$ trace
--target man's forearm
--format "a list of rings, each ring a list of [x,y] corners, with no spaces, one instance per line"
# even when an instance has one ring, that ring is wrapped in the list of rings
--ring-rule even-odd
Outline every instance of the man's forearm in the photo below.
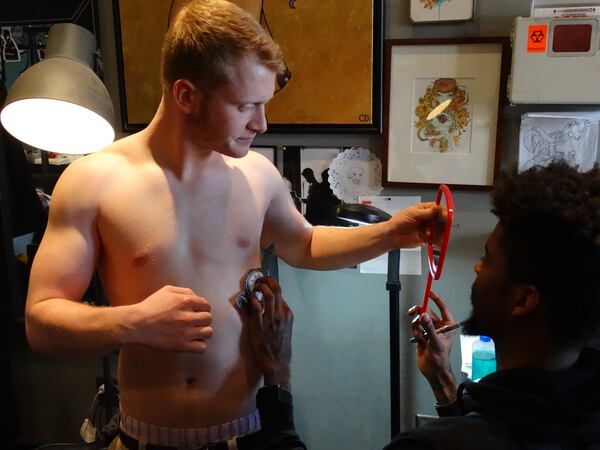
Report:
[[[265,386],[274,385],[278,385],[290,390],[291,386],[290,377],[291,379],[289,364],[286,368],[280,369],[276,369],[270,370],[264,373],[264,382]]]
[[[35,304],[27,309],[26,316],[26,330],[29,343],[33,350],[44,353],[64,357],[81,357],[102,355],[115,350],[128,342],[129,336],[127,325],[130,312],[128,306],[116,307],[97,307],[64,299],[49,299]]]
[[[428,378],[428,381],[436,399],[437,404],[440,406],[446,405],[455,401],[457,397],[457,393],[458,385],[453,374],[450,372],[444,372],[433,378]]]
[[[349,267],[374,258],[390,250],[393,242],[389,236],[389,229],[386,222],[372,225],[357,227],[334,227],[316,226],[312,228],[312,235],[310,240],[302,250],[302,254],[293,255],[289,260],[282,255],[287,262],[297,267],[319,270],[331,270]]]

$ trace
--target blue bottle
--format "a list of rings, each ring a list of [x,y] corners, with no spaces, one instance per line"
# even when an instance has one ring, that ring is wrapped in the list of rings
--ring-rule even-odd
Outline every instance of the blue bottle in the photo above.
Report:
[[[473,342],[472,351],[472,379],[476,381],[496,371],[496,361],[494,344],[490,337],[484,336],[480,336],[479,339]]]

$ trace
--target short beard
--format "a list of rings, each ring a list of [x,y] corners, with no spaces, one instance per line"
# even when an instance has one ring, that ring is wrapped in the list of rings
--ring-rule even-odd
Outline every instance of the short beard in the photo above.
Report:
[[[472,309],[470,314],[468,318],[463,322],[462,329],[463,334],[472,336],[476,336],[484,334],[482,331],[475,315],[474,306],[474,296],[475,298],[474,286],[472,286],[471,291],[471,301]]]
[[[480,328],[473,316],[473,311],[470,315],[463,323],[462,327],[462,331],[463,335],[476,336],[484,334],[480,330]]]

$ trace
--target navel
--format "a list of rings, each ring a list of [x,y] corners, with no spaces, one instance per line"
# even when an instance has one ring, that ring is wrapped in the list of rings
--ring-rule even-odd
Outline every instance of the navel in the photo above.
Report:
[[[194,377],[187,377],[185,380],[185,384],[187,388],[191,388],[195,386],[197,382],[197,379]]]

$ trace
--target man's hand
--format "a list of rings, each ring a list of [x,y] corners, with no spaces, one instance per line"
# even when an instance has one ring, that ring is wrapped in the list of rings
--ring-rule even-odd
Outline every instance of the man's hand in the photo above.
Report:
[[[249,336],[255,359],[265,378],[265,385],[279,384],[288,388],[290,384],[290,364],[292,352],[291,342],[292,338],[293,313],[283,298],[279,284],[271,277],[264,277],[256,281],[254,290],[262,293],[264,297],[264,314],[261,305],[252,292],[250,296],[250,309],[243,313],[249,316]]]
[[[404,209],[396,214],[387,222],[390,228],[392,243],[392,248],[409,248],[418,246],[427,243],[429,236],[429,230],[432,220],[439,218],[443,221],[443,208],[435,204],[435,202],[428,202],[426,203],[419,203]]]
[[[415,318],[412,323],[412,331],[417,343],[416,356],[419,369],[431,385],[437,401],[441,405],[449,403],[455,400],[458,386],[452,372],[449,355],[451,351],[452,341],[456,331],[454,330],[441,334],[436,334],[435,330],[444,326],[454,324],[455,320],[445,301],[431,290],[430,297],[440,310],[441,318],[430,309],[421,315],[420,306],[414,306],[408,310],[408,315]]]
[[[131,342],[167,351],[182,352],[204,352],[208,346],[206,342],[213,334],[211,308],[206,299],[198,296],[189,288],[170,286],[165,286],[139,303],[132,305],[131,319],[127,324],[132,334]]]

